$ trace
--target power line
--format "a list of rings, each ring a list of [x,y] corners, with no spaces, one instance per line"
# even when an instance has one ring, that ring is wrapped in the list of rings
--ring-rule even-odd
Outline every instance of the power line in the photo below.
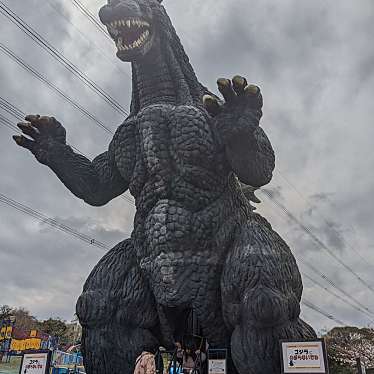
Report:
[[[121,106],[118,102],[107,93],[96,83],[85,74],[79,68],[63,55],[63,53],[54,47],[45,39],[22,19],[1,1],[0,2],[0,12],[29,37],[69,71],[73,74],[89,88],[107,102],[115,110],[119,113],[125,115],[129,115],[128,111]]]
[[[95,46],[95,49],[90,48],[95,52],[99,52],[101,56],[109,62],[117,71],[125,76],[131,81],[131,78],[127,72],[114,63],[112,59],[108,58],[108,57],[103,48],[94,41],[89,39],[85,33],[81,31],[81,29],[75,24],[62,12],[60,8],[56,6],[52,0],[47,0],[49,6],[60,16],[65,19],[66,22],[70,24],[81,37],[86,40],[86,41],[90,46],[93,45]],[[107,40],[109,45],[113,46],[113,41],[109,36]],[[107,37],[109,35],[106,33]]]
[[[15,132],[21,133],[20,129],[13,125],[12,122],[5,117],[0,114],[0,124],[1,124],[6,127],[12,131],[17,131]]]
[[[332,287],[348,298],[351,302],[357,305],[362,309],[364,310],[372,316],[374,316],[374,312],[372,311],[367,307],[361,303],[349,293],[340,287],[325,274],[319,270],[314,266],[301,258],[298,258],[298,262],[302,263],[302,264],[310,269],[322,279],[325,281]],[[281,210],[281,211],[284,215],[284,211]]]
[[[109,250],[110,246],[96,239],[81,233],[78,231],[54,219],[23,204],[18,201],[12,199],[5,195],[0,192],[0,202],[9,206],[19,211],[32,217],[37,220],[50,226],[66,233],[72,236],[89,244],[105,250]]]
[[[22,118],[24,118],[24,115],[22,111],[21,111],[4,98],[0,97],[0,105],[3,109],[4,110],[15,118],[17,119]]]
[[[345,304],[349,305],[349,306],[363,314],[365,314],[366,318],[368,318],[370,322],[374,324],[374,320],[373,320],[371,315],[365,310],[359,307],[353,303],[346,299],[342,297],[338,294],[320,283],[306,273],[304,271],[302,276],[310,280],[313,284],[318,286],[323,289],[328,293],[335,297]]]
[[[325,274],[309,263],[305,261],[298,257],[298,261],[310,269],[315,273],[321,278],[331,285],[331,286],[345,296],[354,303],[358,305],[359,307],[363,309],[371,315],[374,316],[374,312],[370,310],[370,309],[355,298],[349,293],[339,286],[333,281]]]
[[[309,301],[305,299],[302,302],[302,304],[311,309],[315,311],[329,319],[343,326],[347,326],[349,324],[347,324],[334,316],[333,315],[326,312],[319,307]]]
[[[22,121],[27,114],[8,101],[0,96],[0,107],[1,107],[15,118]],[[8,119],[0,115],[0,124],[8,128],[13,131],[20,133],[20,129],[12,124]],[[129,196],[123,193],[120,197],[132,206],[135,206],[133,199]],[[79,153],[87,158],[90,158],[77,148],[71,144],[67,144],[72,148]]]
[[[97,29],[108,39],[112,42],[113,42],[109,35],[108,35],[107,31],[103,25],[99,22],[97,20],[95,16],[78,0],[71,0],[71,1],[76,8],[81,11],[81,12]]]
[[[359,258],[366,264],[368,264],[368,259],[363,257],[353,246],[348,243],[344,236],[341,236],[337,230],[332,227],[329,223],[327,218],[319,212],[319,216],[321,217],[327,228],[340,238],[351,251],[356,253]],[[307,205],[311,205],[308,201],[303,195],[296,187],[296,186],[291,183],[288,178],[286,178],[284,174],[278,169],[278,175],[286,182]],[[373,267],[372,263],[369,265]]]
[[[362,284],[372,292],[374,293],[374,288],[370,285],[359,275],[348,265],[342,260],[321,241],[316,234],[313,233],[310,228],[305,225],[299,220],[282,204],[275,198],[272,192],[266,189],[260,190],[279,208],[287,215],[287,217],[299,226],[303,232],[313,239],[313,240],[319,247],[323,249],[341,265],[357,279]]]
[[[115,131],[113,131],[107,127],[99,120],[86,109],[60,89],[60,88],[50,81],[39,72],[24,61],[6,46],[0,42],[0,49],[9,57],[15,62],[35,77],[57,93],[72,106],[83,114],[90,119],[94,121],[94,123],[100,127],[108,133],[113,135]]]

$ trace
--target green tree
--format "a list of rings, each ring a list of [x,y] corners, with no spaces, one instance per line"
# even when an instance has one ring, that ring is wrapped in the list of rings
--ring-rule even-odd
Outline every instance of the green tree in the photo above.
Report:
[[[10,306],[6,305],[1,305],[0,308],[0,322],[4,319],[5,319],[9,318],[12,314],[12,310]]]
[[[50,318],[48,319],[38,323],[38,329],[43,332],[52,336],[59,337],[60,339],[60,343],[62,344],[66,344],[67,342],[67,335],[66,337],[67,327],[65,321],[64,321],[60,318]]]

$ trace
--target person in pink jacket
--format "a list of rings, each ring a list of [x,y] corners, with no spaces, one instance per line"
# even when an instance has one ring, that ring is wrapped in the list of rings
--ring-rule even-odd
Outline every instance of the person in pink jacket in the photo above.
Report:
[[[136,359],[134,374],[156,374],[156,372],[155,355],[151,352],[147,351],[143,351],[140,356]]]

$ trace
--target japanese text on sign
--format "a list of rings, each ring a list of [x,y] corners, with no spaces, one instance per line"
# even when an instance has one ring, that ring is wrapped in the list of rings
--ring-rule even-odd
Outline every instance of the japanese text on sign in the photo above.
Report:
[[[316,341],[314,342],[282,342],[282,348],[283,360],[284,368],[283,366],[284,373],[326,373],[324,358],[324,353],[321,341]]]
[[[48,353],[33,353],[28,354],[25,354],[23,360],[22,367],[20,373],[23,374],[45,374],[47,368],[48,360]]]

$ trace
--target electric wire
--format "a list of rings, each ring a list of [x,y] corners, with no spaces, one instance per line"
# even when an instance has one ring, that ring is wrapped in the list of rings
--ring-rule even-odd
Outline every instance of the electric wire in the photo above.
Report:
[[[28,36],[43,49],[48,53],[58,62],[66,68],[70,72],[73,74],[89,88],[98,95],[115,110],[122,115],[128,116],[129,112],[124,108],[112,97],[107,93],[96,83],[80,70],[77,66],[64,56],[62,52],[58,50],[53,46],[6,5],[0,0],[0,12],[15,25]]]
[[[84,115],[95,122],[93,123],[98,126],[108,133],[112,135],[115,133],[106,126],[98,119],[76,101],[69,96],[61,89],[49,80],[39,72],[24,61],[11,50],[2,43],[0,41],[0,50],[15,62],[39,80],[45,84],[51,89],[57,93],[65,100],[76,109],[80,111]]]
[[[78,0],[71,0],[72,4],[94,25],[104,36],[112,42],[112,40],[108,34],[108,33],[106,29],[87,8]]]
[[[304,298],[302,302],[303,305],[315,311],[329,319],[337,323],[342,326],[347,326],[349,325],[337,318],[333,315],[325,311],[311,302],[307,300]]]
[[[263,189],[261,191],[280,209],[286,214],[289,219],[299,226],[301,230],[311,238],[318,246],[324,250],[342,266],[350,273],[363,285],[374,294],[374,288],[369,284],[358,274],[348,265],[341,259],[329,248],[323,243],[321,239],[319,239],[317,235],[313,233],[311,229],[294,216],[285,206],[276,199],[275,199],[274,195],[271,190]]]
[[[320,212],[318,212],[318,214],[321,218],[325,225],[325,227],[332,231],[336,236],[344,242],[348,249],[355,253],[367,266],[368,262],[368,259],[362,256],[360,252],[350,244],[349,243],[344,236],[341,236],[337,230],[333,227],[331,225],[328,221],[328,219]],[[278,175],[294,190],[301,200],[305,202],[309,207],[311,205],[310,204],[306,198],[303,195],[296,187],[293,183],[291,183],[287,177],[278,168]],[[372,267],[374,267],[372,263],[368,264]]]
[[[125,77],[129,79],[131,85],[131,78],[129,74],[123,69],[116,65],[113,60],[109,58],[101,46],[100,46],[94,41],[88,38],[86,34],[74,23],[62,12],[60,8],[56,6],[52,0],[47,0],[49,6],[60,16],[65,19],[66,22],[71,25],[80,36],[90,45],[91,49],[98,53],[120,73],[124,75]],[[109,36],[108,41],[112,47],[113,45],[113,41]],[[91,47],[94,45],[95,49]]]
[[[347,299],[344,298],[340,296],[340,295],[326,287],[309,275],[304,271],[302,276],[310,280],[313,284],[318,286],[323,289],[328,293],[338,299],[345,304],[348,305],[352,308],[365,315],[374,326],[374,320],[373,320],[371,315],[365,310],[359,307]]]
[[[20,129],[13,125],[12,122],[5,117],[0,114],[0,124],[1,124],[6,127],[12,131],[14,131],[18,133],[21,133]]]
[[[0,202],[21,212],[30,216],[39,221],[68,234],[93,246],[97,247],[104,250],[109,250],[110,246],[96,239],[82,233],[72,228],[67,225],[60,222],[53,218],[49,217],[46,215],[9,197],[2,193],[0,193]]]
[[[332,287],[338,291],[346,297],[353,303],[357,304],[358,306],[374,317],[374,312],[370,310],[367,306],[364,305],[341,287],[339,286],[333,281],[325,274],[321,271],[316,268],[315,266],[300,257],[296,260],[311,270],[330,285]],[[281,210],[281,214],[282,213],[288,218],[284,211]]]
[[[21,110],[7,100],[0,96],[0,107],[6,111],[18,120],[22,121],[26,117],[26,113]],[[12,130],[17,132],[22,133],[19,128],[13,125],[9,120],[4,117],[0,115],[1,122],[0,123]],[[132,206],[135,206],[133,199],[125,193],[124,195],[118,196],[124,200]],[[89,157],[82,152],[78,147],[71,145],[73,144],[68,144],[72,149],[89,159]]]

